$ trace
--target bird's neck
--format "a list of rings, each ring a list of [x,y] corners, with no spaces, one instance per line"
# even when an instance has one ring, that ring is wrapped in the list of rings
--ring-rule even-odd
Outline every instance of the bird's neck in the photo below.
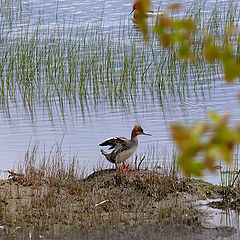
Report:
[[[131,141],[136,142],[137,144],[138,140],[137,135],[135,131],[133,130],[131,134]]]

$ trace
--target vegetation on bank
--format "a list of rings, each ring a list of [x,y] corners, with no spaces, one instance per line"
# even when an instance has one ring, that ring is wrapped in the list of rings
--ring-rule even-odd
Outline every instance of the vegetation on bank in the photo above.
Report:
[[[63,156],[59,145],[54,147],[48,155],[44,155],[38,160],[39,155],[36,147],[26,153],[24,164],[20,167],[18,172],[9,172],[8,180],[1,180],[0,233],[1,239],[51,239],[56,238],[61,239],[79,237],[90,239],[94,239],[102,237],[109,238],[118,236],[126,239],[130,231],[135,239],[143,234],[167,236],[173,229],[177,230],[185,228],[192,231],[199,231],[204,229],[203,224],[207,215],[196,207],[196,199],[216,198],[221,196],[222,188],[200,180],[178,178],[176,170],[173,166],[167,170],[166,168],[149,170],[146,168],[133,171],[117,171],[113,169],[100,169],[87,176],[78,166],[78,161],[74,155],[68,162]]]
[[[119,29],[106,29],[103,25],[79,27],[75,23],[71,25],[67,23],[60,24],[56,12],[56,21],[53,28],[46,24],[44,14],[40,12],[38,18],[32,16],[30,9],[19,0],[8,1],[2,0],[1,5],[1,12],[0,33],[2,37],[0,43],[1,58],[0,71],[0,102],[4,113],[11,119],[11,111],[18,108],[20,102],[29,114],[30,118],[34,121],[37,103],[47,110],[49,118],[54,118],[53,111],[64,117],[67,108],[74,112],[80,109],[82,114],[89,113],[98,106],[101,102],[108,106],[120,105],[124,108],[134,106],[141,100],[142,104],[157,99],[163,107],[166,100],[177,98],[182,100],[189,95],[192,89],[197,96],[199,91],[203,93],[207,84],[214,84],[214,78],[220,78],[220,74],[224,73],[227,81],[232,82],[239,77],[239,32],[237,26],[239,21],[238,6],[232,0],[229,4],[217,2],[210,13],[205,12],[205,0],[201,3],[195,1],[185,14],[174,14],[182,6],[178,4],[170,5],[154,22],[148,21],[144,13],[149,10],[151,0],[138,0],[136,11],[141,13],[134,16],[134,23],[143,33],[147,44],[142,43],[141,34],[129,25],[120,25]],[[201,175],[204,168],[215,170],[215,160],[224,159],[228,164],[231,160],[235,144],[240,141],[240,126],[229,127],[228,122],[228,116],[220,116],[212,111],[210,115],[212,124],[198,123],[190,127],[184,127],[180,125],[173,125],[171,129],[173,138],[181,151],[179,159],[179,165],[187,175]]]

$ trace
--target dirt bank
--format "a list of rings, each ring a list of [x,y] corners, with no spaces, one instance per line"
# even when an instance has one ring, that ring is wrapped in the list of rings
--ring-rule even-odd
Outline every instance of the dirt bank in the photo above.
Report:
[[[200,180],[180,179],[172,175],[146,170],[122,171],[117,172],[113,169],[101,170],[81,179],[69,174],[61,174],[54,176],[47,176],[36,170],[32,169],[31,174],[12,174],[8,180],[1,180],[1,196],[0,213],[1,239],[110,239],[184,239],[205,239],[213,239],[219,236],[231,236],[236,230],[230,227],[207,225],[207,213],[202,211],[195,206],[197,200],[205,198],[216,198],[221,196],[222,188]]]

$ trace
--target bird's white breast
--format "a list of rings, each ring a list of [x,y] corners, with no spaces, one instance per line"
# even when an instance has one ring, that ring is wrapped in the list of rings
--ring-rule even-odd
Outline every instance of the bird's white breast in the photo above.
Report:
[[[127,150],[124,151],[119,153],[116,158],[116,162],[118,163],[121,162],[125,162],[129,157],[133,155],[136,150],[138,146],[139,145],[136,145],[132,147]]]

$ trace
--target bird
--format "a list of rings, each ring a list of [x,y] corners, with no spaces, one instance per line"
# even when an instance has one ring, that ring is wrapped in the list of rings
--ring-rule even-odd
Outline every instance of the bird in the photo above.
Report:
[[[106,158],[109,162],[116,164],[116,169],[118,168],[118,164],[122,162],[123,164],[124,170],[132,170],[128,168],[127,168],[125,163],[128,158],[134,154],[138,147],[138,140],[137,136],[140,135],[146,135],[151,136],[151,134],[145,133],[140,125],[135,125],[132,130],[131,135],[131,139],[128,139],[124,137],[118,137],[106,139],[105,141],[99,144],[99,146],[110,146],[108,150],[114,149],[111,151],[113,152],[108,153],[102,149],[101,148],[101,152]]]

